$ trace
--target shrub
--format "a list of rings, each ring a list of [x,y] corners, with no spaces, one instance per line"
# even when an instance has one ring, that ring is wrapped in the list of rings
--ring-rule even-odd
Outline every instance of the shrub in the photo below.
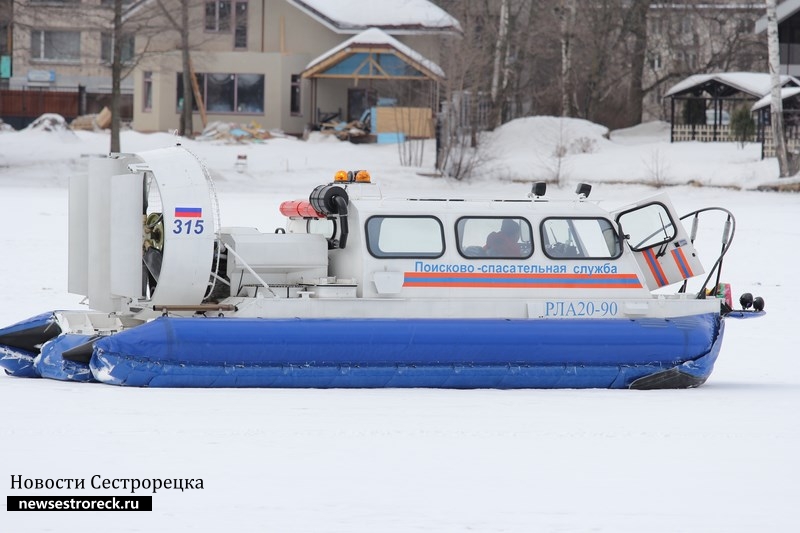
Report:
[[[742,106],[735,109],[732,114],[730,121],[731,134],[733,139],[743,148],[746,143],[752,141],[756,132],[756,125],[747,107]]]

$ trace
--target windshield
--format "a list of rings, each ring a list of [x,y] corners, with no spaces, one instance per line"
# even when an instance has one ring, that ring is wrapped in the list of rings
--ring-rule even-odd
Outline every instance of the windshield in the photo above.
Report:
[[[676,228],[665,206],[659,203],[652,203],[620,214],[618,220],[633,250],[638,251],[669,242],[676,237]]]

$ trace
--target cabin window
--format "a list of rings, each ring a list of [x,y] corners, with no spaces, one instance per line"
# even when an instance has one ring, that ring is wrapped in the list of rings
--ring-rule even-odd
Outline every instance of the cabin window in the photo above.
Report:
[[[662,245],[673,240],[676,235],[676,227],[666,207],[659,203],[652,203],[621,213],[617,218],[632,250],[639,251],[652,247]]]
[[[517,259],[530,257],[533,252],[530,223],[525,218],[509,217],[464,217],[457,220],[456,231],[459,254],[468,259],[483,258],[494,258]]]
[[[437,218],[428,216],[373,216],[366,221],[366,240],[369,253],[376,258],[436,258],[443,255],[445,248],[443,226]]]
[[[613,259],[619,257],[621,253],[618,236],[611,222],[604,218],[596,218],[552,217],[544,220],[541,225],[541,234],[543,250],[546,256],[553,259]]]

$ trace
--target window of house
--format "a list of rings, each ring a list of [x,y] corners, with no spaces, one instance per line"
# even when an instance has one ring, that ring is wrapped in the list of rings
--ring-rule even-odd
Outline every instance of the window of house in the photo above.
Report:
[[[80,62],[80,31],[72,31],[32,30],[31,35],[31,56],[32,60],[48,60]]]
[[[206,110],[210,113],[252,114],[264,112],[264,76],[259,74],[196,73],[200,93],[203,98]],[[182,73],[177,73],[177,113],[182,109],[183,87]],[[193,110],[198,110],[197,103],[193,102]]]
[[[236,110],[240,113],[263,113],[264,109],[264,76],[253,74],[240,74],[236,76]]]
[[[235,7],[235,19],[234,42],[234,48],[247,48],[247,24],[248,4],[245,2],[236,2]]]
[[[205,30],[211,32],[228,32],[231,28],[231,1],[217,1],[215,2],[206,2],[205,7]]]
[[[301,116],[301,79],[300,75],[294,74],[291,76],[290,99],[290,114],[293,116]]]
[[[660,35],[662,28],[662,19],[659,17],[654,17],[650,19],[650,33],[653,35]]]
[[[8,46],[8,36],[9,38],[8,23],[6,22],[0,21],[0,55],[6,55],[9,53]]]
[[[152,110],[152,98],[153,86],[152,71],[145,71],[143,74],[143,109],[146,113]]]
[[[752,21],[745,19],[739,19],[737,22],[737,32],[743,34],[748,33],[752,33],[754,25]]]
[[[441,223],[437,218],[430,216],[373,216],[366,221],[366,234],[368,250],[372,256],[379,258],[436,258],[442,256],[445,249],[443,227]]]
[[[206,74],[205,100],[206,108],[208,112],[224,112],[231,113],[235,108],[235,76],[232,74],[212,74]]]
[[[690,15],[684,15],[681,19],[681,33],[691,33],[693,30],[693,21]]]
[[[183,100],[184,94],[183,77],[181,72],[177,72],[177,104],[176,109],[179,114],[183,108]],[[201,94],[205,100],[204,90],[205,84],[205,74],[201,73],[197,73],[196,78]],[[192,102],[192,111],[199,111],[197,102],[193,97]]]
[[[662,66],[661,59],[661,55],[659,54],[654,54],[651,58],[651,66],[652,70],[656,71],[661,70]]]
[[[533,252],[531,236],[531,227],[527,219],[512,217],[463,217],[458,220],[456,224],[457,241],[459,253],[466,258],[526,258],[531,256]]]
[[[113,51],[114,39],[112,33],[101,33],[101,60],[106,63],[111,63],[113,60]],[[134,58],[135,44],[135,39],[133,34],[125,34],[122,36],[121,59],[123,63],[129,62]]]

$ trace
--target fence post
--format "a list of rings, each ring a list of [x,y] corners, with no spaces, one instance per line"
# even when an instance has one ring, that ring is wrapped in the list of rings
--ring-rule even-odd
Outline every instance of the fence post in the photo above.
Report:
[[[441,170],[442,158],[442,141],[441,137],[442,133],[442,121],[441,114],[437,113],[435,120],[435,167],[437,170]]]
[[[87,109],[86,86],[78,84],[78,111],[77,116],[87,115]]]

